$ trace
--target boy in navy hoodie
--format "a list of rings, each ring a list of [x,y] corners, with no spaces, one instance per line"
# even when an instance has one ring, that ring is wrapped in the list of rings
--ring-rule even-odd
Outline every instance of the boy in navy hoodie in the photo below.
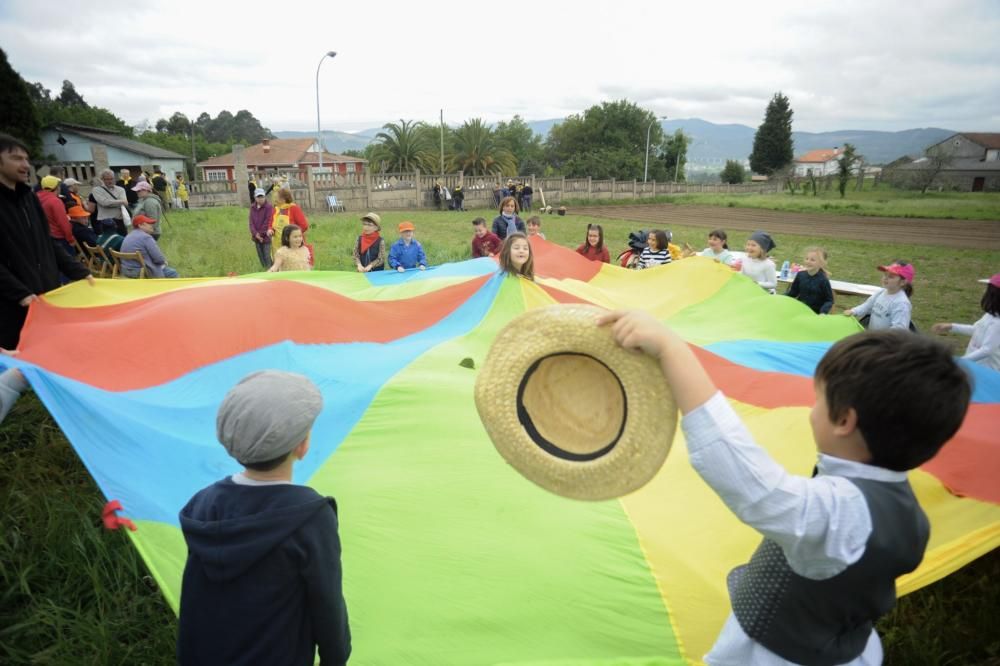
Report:
[[[734,569],[726,579],[733,609],[705,662],[710,665],[848,664],[858,666],[882,663],[882,646],[873,624],[896,603],[895,578],[918,568],[929,539],[929,523],[907,479],[907,472],[932,458],[960,427],[968,408],[972,388],[967,376],[943,345],[905,331],[868,331],[840,340],[827,351],[815,370],[815,404],[809,417],[819,456],[812,478],[790,474],[761,448],[682,338],[645,312],[613,312],[600,319],[620,345],[656,357],[680,409],[690,463],[737,517],[765,537],[747,564]]]
[[[324,666],[345,665],[351,653],[350,632],[343,593],[336,501],[291,482],[293,461],[302,459],[308,451],[310,430],[322,407],[322,395],[308,377],[268,369],[246,376],[225,396],[217,415],[217,438],[245,470],[221,480],[198,492],[179,513],[189,552],[183,576],[177,654],[179,664],[234,665],[282,664],[312,666],[317,650]]]

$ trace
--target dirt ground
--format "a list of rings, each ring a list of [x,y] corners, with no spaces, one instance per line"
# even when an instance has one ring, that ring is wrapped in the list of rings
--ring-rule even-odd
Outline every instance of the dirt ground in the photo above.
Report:
[[[595,217],[631,220],[643,223],[676,224],[710,228],[721,227],[730,232],[764,229],[773,234],[783,233],[872,240],[876,242],[921,244],[973,249],[1000,250],[1000,221],[954,220],[919,218],[894,218],[802,213],[758,209],[687,205],[662,204],[633,206],[606,206],[574,208],[573,213]]]

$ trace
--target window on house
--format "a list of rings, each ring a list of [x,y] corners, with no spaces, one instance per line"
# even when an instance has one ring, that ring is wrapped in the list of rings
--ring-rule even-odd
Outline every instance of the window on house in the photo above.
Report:
[[[211,181],[223,181],[227,180],[227,175],[226,171],[213,170],[209,170],[205,172],[206,180]]]

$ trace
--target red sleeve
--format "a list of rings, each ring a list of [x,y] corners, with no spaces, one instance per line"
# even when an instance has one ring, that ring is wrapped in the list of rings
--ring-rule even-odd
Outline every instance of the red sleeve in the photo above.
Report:
[[[471,242],[472,254],[472,258],[478,258],[483,256],[480,248],[477,242],[478,236],[474,236]]]
[[[301,228],[304,234],[308,230],[309,224],[305,215],[301,208],[297,204],[293,204],[289,210],[290,223],[295,224]]]
[[[579,254],[583,256],[586,256],[586,246],[585,244],[581,244],[581,245],[577,247],[575,251]]]
[[[76,242],[72,232],[72,228],[65,207],[59,200],[52,198],[47,198],[43,203],[43,208],[50,225],[51,232],[60,232],[63,238],[73,245]]]
[[[604,247],[602,250],[601,261],[605,263],[610,263],[610,256],[607,247]]]

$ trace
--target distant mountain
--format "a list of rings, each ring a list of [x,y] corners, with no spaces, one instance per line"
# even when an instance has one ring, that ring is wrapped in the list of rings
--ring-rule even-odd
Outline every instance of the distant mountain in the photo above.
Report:
[[[327,151],[335,153],[341,153],[347,150],[363,150],[374,137],[374,133],[381,130],[365,130],[373,132],[371,136],[328,130],[323,130],[323,142]],[[277,138],[286,139],[315,138],[317,132],[301,131],[275,131],[274,134]]]
[[[855,130],[840,130],[820,133],[793,132],[794,151],[796,156],[821,148],[832,148],[852,143],[870,164],[885,164],[905,155],[922,153],[925,148],[954,134],[952,130],[937,128],[920,128],[894,132]],[[727,159],[746,161],[752,149],[756,128],[738,124],[717,124],[696,118],[684,119],[669,119],[661,123],[664,132],[670,134],[680,128],[693,140],[689,148],[688,161],[690,165],[709,169],[722,167]],[[374,128],[353,134],[335,131],[323,131],[324,143],[330,152],[341,152],[352,149],[361,151],[382,128]],[[525,122],[536,133],[545,137],[553,126],[566,120],[561,118]],[[279,131],[274,134],[280,138],[299,138],[316,136],[311,132]]]

